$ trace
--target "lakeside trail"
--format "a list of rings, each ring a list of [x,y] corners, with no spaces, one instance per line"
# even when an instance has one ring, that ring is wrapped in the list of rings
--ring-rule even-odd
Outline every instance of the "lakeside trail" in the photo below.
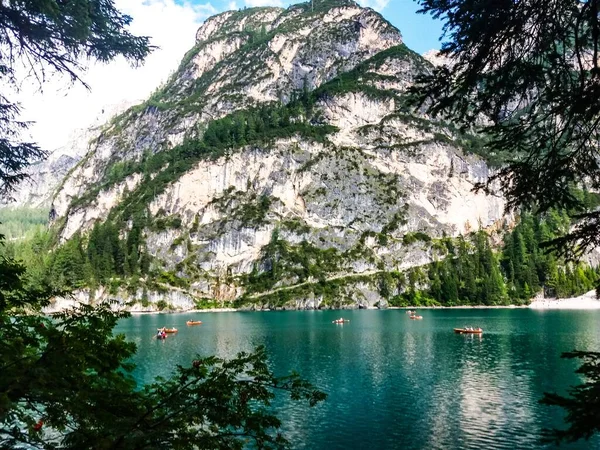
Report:
[[[297,288],[303,286],[311,284],[317,284],[317,281],[311,279],[300,283],[288,286],[284,286],[267,291],[261,292],[256,294],[250,295],[246,298],[252,299],[256,299],[273,294],[274,293],[287,290],[292,290]],[[379,270],[372,270],[359,273],[349,274],[348,273],[340,274],[325,278],[325,281],[330,281],[339,279],[352,278],[357,278],[365,276],[369,276],[381,273],[383,272]]]
[[[474,306],[469,305],[453,306],[423,306],[391,307],[385,309],[400,310],[416,309],[420,310],[437,309],[525,309],[548,310],[552,309],[573,310],[593,310],[600,309],[600,300],[596,299],[595,291],[591,291],[578,297],[559,299],[552,298],[535,300],[529,305],[517,305],[495,306],[476,305]],[[198,313],[223,312],[250,311],[247,309],[225,308],[216,308],[212,309],[198,309],[183,311],[172,311],[169,313]],[[159,311],[136,311],[131,314],[157,314],[162,313]],[[253,312],[267,312],[271,310],[258,310]],[[379,309],[377,308],[367,308],[370,309]]]

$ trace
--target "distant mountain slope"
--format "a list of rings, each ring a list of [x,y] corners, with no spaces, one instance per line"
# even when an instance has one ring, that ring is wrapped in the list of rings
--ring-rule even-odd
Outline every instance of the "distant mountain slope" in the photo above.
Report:
[[[37,208],[42,207],[50,208],[55,192],[69,172],[90,149],[90,143],[101,134],[103,126],[109,118],[121,113],[131,106],[131,103],[121,103],[114,105],[107,105],[99,116],[87,128],[77,129],[72,132],[64,145],[50,153],[48,158],[29,167],[27,172],[29,177],[16,188],[10,199],[0,202],[0,206]]]

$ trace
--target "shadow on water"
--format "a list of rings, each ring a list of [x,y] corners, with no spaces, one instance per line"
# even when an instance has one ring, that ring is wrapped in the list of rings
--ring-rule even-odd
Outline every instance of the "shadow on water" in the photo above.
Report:
[[[312,409],[280,399],[275,405],[294,448],[315,449],[369,448],[438,449],[464,448],[521,449],[551,448],[540,445],[539,432],[544,427],[562,425],[562,411],[538,404],[544,391],[564,392],[580,380],[574,371],[578,363],[560,359],[560,353],[575,349],[597,351],[600,347],[600,311],[535,311],[524,309],[457,310],[423,310],[424,321],[409,320],[404,310],[372,311],[352,311],[250,312],[136,316],[121,322],[118,329],[138,344],[136,379],[147,382],[157,375],[168,376],[177,364],[189,364],[196,354],[232,357],[239,351],[266,345],[274,371],[281,375],[294,369],[330,395],[325,403]],[[451,329],[465,325],[480,326],[485,330],[483,336],[455,335]],[[177,326],[179,332],[163,341],[154,340],[155,328]],[[600,438],[563,447],[567,449],[600,448]],[[189,328],[185,322],[196,317],[205,323]],[[342,325],[331,324],[340,315],[351,321]]]

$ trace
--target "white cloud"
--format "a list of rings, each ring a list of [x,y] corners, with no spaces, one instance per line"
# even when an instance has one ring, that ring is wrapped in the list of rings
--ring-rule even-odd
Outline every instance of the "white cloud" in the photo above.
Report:
[[[142,101],[165,80],[177,67],[183,55],[193,46],[196,30],[207,17],[219,12],[210,2],[199,4],[194,0],[114,0],[118,8],[134,18],[130,28],[135,34],[152,36],[151,43],[160,47],[148,57],[143,66],[134,69],[122,58],[106,65],[92,64],[82,78],[92,87],[90,92],[80,85],[71,86],[66,79],[54,79],[44,84],[42,93],[37,84],[27,81],[22,84],[18,95],[9,97],[20,102],[23,109],[21,119],[34,122],[29,131],[32,139],[48,150],[52,150],[64,144],[72,129],[88,127],[106,106],[126,102]],[[240,2],[229,0],[226,8],[234,10],[242,6],[283,6],[283,0],[244,0]],[[380,11],[386,7],[390,0],[360,0],[362,4]]]
[[[283,4],[281,0],[245,0],[245,5],[246,5],[250,7],[269,6],[276,6],[281,7]]]
[[[203,20],[218,11],[209,3],[200,5],[188,3],[181,4],[171,0],[116,0],[117,8],[134,18],[130,28],[134,34],[152,36],[151,43],[160,47],[147,58],[144,65],[138,68],[133,68],[121,58],[107,65],[92,64],[82,78],[91,86],[91,92],[79,85],[70,87],[66,79],[54,79],[43,86],[43,93],[39,92],[37,85],[24,83],[17,97],[23,108],[22,119],[36,122],[29,130],[33,139],[46,149],[52,150],[65,142],[69,133],[74,129],[88,126],[101,111],[103,106],[122,102],[142,100],[167,79],[170,73],[176,69],[184,53],[194,45],[195,32]]]
[[[389,3],[390,0],[357,0],[360,5],[364,7],[369,7],[377,11],[381,11],[386,8]]]

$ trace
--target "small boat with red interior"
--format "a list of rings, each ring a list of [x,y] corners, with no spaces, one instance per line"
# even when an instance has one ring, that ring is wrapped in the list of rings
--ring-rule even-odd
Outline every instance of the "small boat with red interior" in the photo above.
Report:
[[[482,334],[483,330],[480,328],[466,327],[462,327],[464,328],[454,328],[454,332],[458,334]]]
[[[351,320],[340,318],[339,319],[333,320],[332,323],[337,324],[343,324],[348,322]]]
[[[202,321],[190,321],[192,320],[188,321],[185,323],[189,326],[196,325],[198,325],[202,324]]]
[[[164,331],[164,333],[171,334],[179,332],[177,328],[169,328],[164,327],[156,329],[159,331]]]

